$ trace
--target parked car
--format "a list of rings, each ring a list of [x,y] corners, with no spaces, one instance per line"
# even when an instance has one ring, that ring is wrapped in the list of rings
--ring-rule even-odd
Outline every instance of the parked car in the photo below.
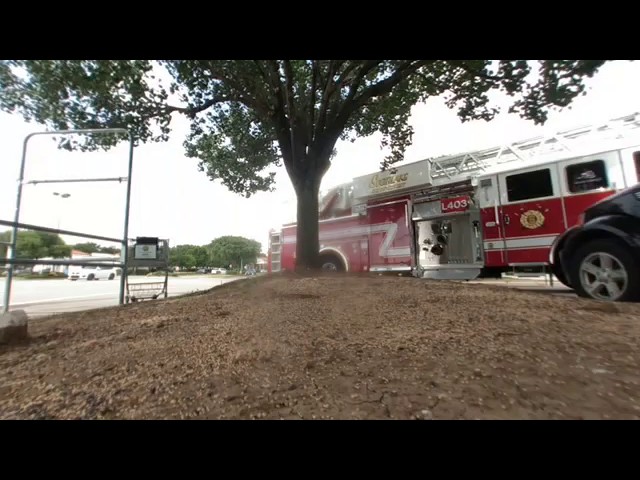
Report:
[[[88,281],[104,279],[113,280],[119,275],[119,271],[116,267],[106,266],[102,267],[84,266],[79,267],[71,267],[68,279],[74,281],[81,279],[85,279]]]
[[[226,274],[227,272],[227,270],[223,268],[215,268],[210,272],[213,274]]]
[[[550,259],[554,273],[561,282],[574,289],[579,296],[608,301],[640,301],[640,183],[605,199],[593,205],[583,212],[578,225],[568,230],[556,238],[551,250]]]

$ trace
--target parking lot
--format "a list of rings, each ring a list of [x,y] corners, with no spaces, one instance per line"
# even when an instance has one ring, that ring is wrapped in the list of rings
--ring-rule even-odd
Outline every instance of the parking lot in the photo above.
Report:
[[[12,292],[11,309],[24,309],[30,317],[35,317],[118,305],[119,278],[111,281],[105,280],[89,282],[85,281],[53,280],[17,280],[13,282]],[[502,286],[522,290],[565,296],[575,296],[572,290],[555,280],[553,287],[542,278],[527,278],[481,279],[468,282],[480,284]],[[184,277],[169,277],[168,293],[170,297],[177,296],[208,289],[243,278],[235,276],[222,276],[210,274]],[[131,277],[130,283],[159,282],[163,277]],[[5,279],[0,278],[0,292],[4,292]]]
[[[118,305],[118,298],[120,282],[119,276],[116,280],[84,281],[71,281],[63,279],[41,280],[24,280],[18,279],[12,283],[11,309],[23,309],[30,317],[98,308]],[[168,291],[169,297],[186,294],[201,290],[206,290],[225,283],[243,278],[235,276],[201,275],[184,277],[169,277]],[[156,282],[163,281],[163,277],[130,277],[130,283]],[[0,292],[4,292],[6,279],[0,278]]]

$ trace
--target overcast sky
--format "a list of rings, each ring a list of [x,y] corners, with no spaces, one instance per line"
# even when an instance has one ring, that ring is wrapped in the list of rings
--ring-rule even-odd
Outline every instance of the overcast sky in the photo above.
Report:
[[[269,230],[295,218],[295,196],[284,168],[278,169],[276,192],[260,193],[247,199],[230,192],[217,181],[213,182],[197,169],[197,160],[185,158],[182,144],[188,130],[188,122],[182,118],[174,121],[171,140],[167,143],[143,145],[135,149],[129,236],[157,236],[170,239],[171,244],[204,244],[221,235],[239,235],[258,240],[266,248]],[[588,82],[588,92],[573,103],[572,108],[552,113],[545,127],[538,127],[513,115],[504,113],[491,122],[478,121],[461,124],[454,110],[449,110],[439,97],[414,107],[411,122],[415,129],[413,144],[406,153],[406,162],[489,147],[571,127],[598,122],[640,111],[640,62],[615,61],[607,64]],[[23,190],[22,222],[116,237],[121,236],[124,217],[125,184],[111,183],[28,185]],[[29,141],[25,179],[32,180],[62,178],[126,177],[127,161],[127,146],[123,145],[105,153],[72,153],[59,151],[48,137],[36,137]],[[31,132],[45,130],[41,126],[24,122],[19,116],[0,113],[1,166],[0,171],[0,219],[13,220],[21,152],[24,137]],[[379,136],[374,136],[351,143],[339,143],[333,164],[323,181],[324,189],[376,170],[384,155],[379,146]],[[505,97],[494,95],[498,105],[509,105]],[[63,200],[53,192],[71,194]],[[64,238],[75,244],[85,239]]]

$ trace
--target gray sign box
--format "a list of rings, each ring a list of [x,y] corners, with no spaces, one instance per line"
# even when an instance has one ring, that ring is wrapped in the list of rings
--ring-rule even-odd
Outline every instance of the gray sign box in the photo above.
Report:
[[[135,259],[148,259],[155,260],[157,257],[157,245],[141,244],[135,244],[134,256]]]

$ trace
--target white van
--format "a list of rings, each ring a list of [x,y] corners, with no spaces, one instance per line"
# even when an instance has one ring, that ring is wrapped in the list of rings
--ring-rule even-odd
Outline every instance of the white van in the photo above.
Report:
[[[118,274],[118,268],[110,266],[99,267],[87,266],[72,266],[69,270],[68,278],[73,281],[81,279],[89,281],[94,280],[102,280],[104,279],[111,280],[115,279]]]

